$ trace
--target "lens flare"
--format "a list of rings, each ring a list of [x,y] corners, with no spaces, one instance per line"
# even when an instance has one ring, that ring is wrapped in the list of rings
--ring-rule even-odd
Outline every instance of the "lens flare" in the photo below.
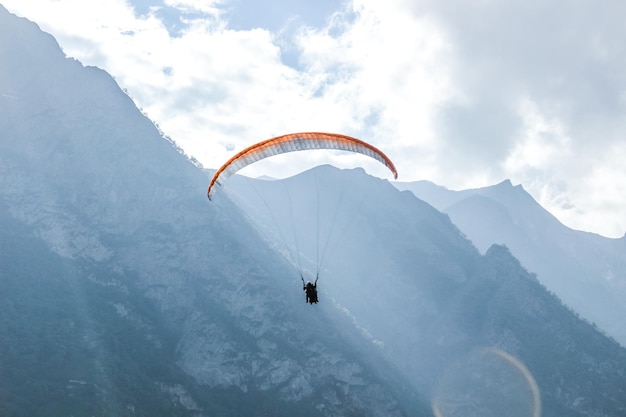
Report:
[[[519,417],[541,417],[541,401],[539,388],[532,374],[520,360],[508,353],[498,348],[486,348],[477,350],[446,371],[439,382],[432,403],[433,412],[436,417],[494,417],[498,416]]]

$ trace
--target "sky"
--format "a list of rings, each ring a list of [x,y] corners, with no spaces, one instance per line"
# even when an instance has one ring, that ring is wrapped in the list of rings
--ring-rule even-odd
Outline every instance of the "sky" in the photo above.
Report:
[[[626,24],[626,2],[619,0],[325,0],[106,0],[0,0],[9,11],[37,23],[43,30],[53,35],[67,56],[108,71],[161,131],[206,168],[217,168],[233,154],[258,141],[283,134],[304,131],[326,131],[356,136],[380,148],[395,162],[401,181],[427,180],[454,190],[489,186],[507,179],[522,186],[543,206],[567,226],[613,238],[623,237],[626,231]],[[244,175],[285,177],[319,164],[329,163],[344,168],[363,166],[369,174],[391,179],[385,168],[365,157],[347,153],[315,151],[278,156],[246,168]]]

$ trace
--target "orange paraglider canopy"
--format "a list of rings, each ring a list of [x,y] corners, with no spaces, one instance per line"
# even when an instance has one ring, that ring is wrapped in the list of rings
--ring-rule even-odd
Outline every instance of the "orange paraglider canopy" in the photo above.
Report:
[[[211,199],[213,189],[239,170],[255,162],[268,157],[289,152],[319,149],[332,149],[359,153],[375,159],[383,164],[392,172],[393,176],[397,179],[397,171],[392,161],[381,151],[375,147],[359,139],[345,135],[319,132],[303,132],[283,135],[266,140],[253,145],[241,151],[231,158],[215,172],[210,182],[207,193],[208,198]]]

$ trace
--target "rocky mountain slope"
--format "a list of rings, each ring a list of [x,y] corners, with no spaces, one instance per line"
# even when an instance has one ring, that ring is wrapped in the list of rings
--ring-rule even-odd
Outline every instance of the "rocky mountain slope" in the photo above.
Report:
[[[273,181],[234,178],[232,183],[224,185],[224,194],[236,202],[261,230],[263,235],[306,273],[314,274],[320,264],[320,285],[338,306],[347,311],[364,334],[380,346],[384,357],[416,385],[418,391],[436,399],[442,395],[450,408],[444,415],[499,415],[509,409],[519,391],[531,392],[535,380],[547,415],[584,415],[593,410],[585,405],[599,386],[598,396],[615,389],[601,382],[609,375],[614,382],[625,382],[622,367],[623,349],[566,307],[514,258],[506,247],[494,245],[483,256],[444,215],[409,192],[398,192],[392,184],[366,175],[360,170],[340,171],[328,165],[288,179]],[[461,406],[457,384],[466,386],[474,371],[486,376],[496,372],[532,375],[522,378],[521,387],[509,380],[485,383],[509,389],[488,411],[475,405],[493,395],[493,391],[474,393],[473,411]],[[496,365],[497,371],[487,365],[498,353],[507,356],[505,371]],[[620,410],[623,393],[621,387],[611,394],[613,406]],[[446,380],[449,373],[455,374],[453,394],[439,394],[448,390]],[[484,362],[476,369],[472,363],[477,354]],[[525,402],[533,405],[533,394]]]
[[[35,25],[0,9],[0,199],[2,211],[1,336],[0,384],[2,415],[210,415],[326,415],[404,415],[421,407],[419,401],[404,400],[398,395],[405,388],[376,363],[354,353],[371,349],[362,343],[355,352],[353,343],[358,334],[349,327],[329,321],[327,309],[310,310],[303,305],[296,272],[264,244],[234,206],[225,200],[211,204],[206,200],[206,175],[176,150],[138,110],[107,73],[65,57],[52,37],[41,32]]]
[[[606,238],[595,234],[573,230],[565,226],[538,204],[520,185],[514,187],[509,180],[493,186],[470,190],[452,191],[425,181],[410,183],[396,183],[397,188],[410,190],[417,196],[450,216],[451,220],[483,253],[493,244],[505,244],[527,269],[537,274],[539,280],[588,321],[595,323],[605,332],[626,347],[626,322],[622,319],[626,313],[626,236],[619,239]]]
[[[494,246],[484,256],[458,231],[449,218],[421,200],[359,170],[343,171],[324,166],[278,183],[232,178],[211,203],[206,198],[207,174],[194,165],[143,116],[107,73],[65,57],[52,37],[0,8],[0,362],[0,414],[10,416],[52,415],[311,416],[349,416],[502,415],[503,410],[520,410],[520,415],[587,415],[612,416],[625,414],[626,351],[561,305],[504,247]],[[305,305],[299,275],[320,273],[320,304]],[[282,230],[301,237],[296,244]]]

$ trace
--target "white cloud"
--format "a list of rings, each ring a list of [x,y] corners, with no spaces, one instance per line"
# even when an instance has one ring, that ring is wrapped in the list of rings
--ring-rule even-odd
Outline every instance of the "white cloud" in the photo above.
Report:
[[[218,16],[221,14],[221,10],[220,6],[226,2],[218,0],[165,0],[164,3],[169,6],[176,8],[184,12],[200,12],[205,13],[211,15]]]
[[[626,111],[626,27],[622,24],[626,3],[615,2],[599,4],[531,0],[504,2],[457,0],[444,1],[356,0],[345,2],[324,27],[300,27],[274,33],[264,29],[234,30],[228,26],[229,5],[221,1],[170,0],[138,16],[127,1],[41,0],[4,0],[5,8],[31,19],[56,37],[66,54],[109,71],[163,131],[208,167],[216,167],[234,152],[258,140],[293,131],[322,130],[342,132],[364,138],[384,150],[396,163],[402,180],[428,179],[455,189],[493,184],[507,177],[523,186],[569,226],[620,237],[626,229],[624,182],[626,175],[621,160],[625,153]],[[384,169],[348,155],[294,155],[251,167],[250,175],[271,172],[279,177],[325,161],[344,167],[363,163],[371,174],[388,176]],[[181,19],[174,32],[159,12],[163,7],[178,8]],[[298,64],[285,65],[286,53]]]
[[[565,194],[569,199],[571,206],[562,207],[558,205],[549,206],[553,213],[567,224],[581,230],[593,231],[608,236],[621,237],[626,229],[626,219],[624,215],[626,204],[626,197],[623,192],[626,188],[626,167],[623,163],[626,159],[626,145],[623,141],[614,143],[597,154],[589,164],[590,168],[579,175],[569,179],[570,192]]]
[[[446,66],[449,51],[446,41],[436,23],[427,18],[416,17],[395,8],[389,2],[363,1],[354,4],[353,8],[337,13],[329,26],[321,29],[308,29],[299,38],[304,69],[319,82],[319,99],[326,104],[331,102],[342,115],[344,129],[373,141],[395,159],[404,178],[418,178],[437,168],[428,165],[429,155],[437,146],[433,122],[437,109],[451,94]]]
[[[504,171],[510,176],[517,177],[526,176],[528,171],[546,171],[561,165],[564,160],[570,160],[572,156],[570,145],[571,139],[567,134],[559,120],[550,120],[540,112],[535,103],[529,100],[523,100],[520,106],[519,114],[522,121],[521,137],[516,139],[512,150],[504,162]]]
[[[615,190],[625,177],[622,165],[606,153],[609,148],[613,155],[623,154],[626,125],[626,104],[623,99],[626,88],[626,49],[622,41],[626,35],[626,28],[619,17],[626,13],[626,3],[612,2],[599,5],[586,2],[544,1],[479,2],[463,0],[438,2],[426,1],[415,2],[415,13],[428,14],[441,23],[454,49],[454,60],[450,69],[452,82],[457,92],[441,113],[441,123],[437,128],[443,146],[435,158],[444,171],[461,173],[434,177],[434,181],[458,188],[491,184],[507,178],[522,184],[541,203],[569,226],[617,237],[623,235],[626,228],[626,194],[597,192],[607,187]],[[460,176],[476,180],[482,178],[487,182],[470,184]]]

